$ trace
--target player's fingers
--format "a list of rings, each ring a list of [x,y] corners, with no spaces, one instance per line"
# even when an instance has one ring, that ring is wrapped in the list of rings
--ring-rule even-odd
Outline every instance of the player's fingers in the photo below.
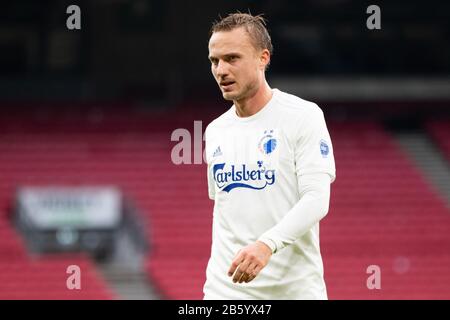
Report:
[[[248,282],[249,282],[256,278],[262,268],[261,266],[256,263],[255,263],[253,268],[252,269],[248,271],[249,276],[248,278]]]
[[[243,277],[243,281],[247,283],[253,280],[255,277],[254,271],[257,265],[256,263],[251,263],[247,269],[245,275],[245,277]]]
[[[248,267],[250,263],[250,261],[246,260],[244,260],[239,266],[236,272],[234,277],[233,278],[233,282],[240,282],[241,284],[241,277],[245,274]]]
[[[235,272],[238,267],[244,260],[244,259],[243,255],[239,252],[238,253],[232,262],[227,275],[231,277]]]
[[[240,265],[239,267],[236,271],[233,278],[233,282],[235,283],[241,280],[241,278],[243,275],[244,274]]]
[[[247,279],[248,275],[246,273],[242,273],[241,277],[239,278],[238,283],[242,283],[247,281]]]
[[[249,282],[256,278],[261,270],[262,270],[263,267],[260,265],[256,265],[254,269],[253,270],[252,272],[251,270],[251,280],[250,278]]]
[[[241,277],[240,277],[238,282],[241,283],[248,282],[248,280],[250,276],[248,269],[247,267],[247,270],[244,272],[243,272]]]

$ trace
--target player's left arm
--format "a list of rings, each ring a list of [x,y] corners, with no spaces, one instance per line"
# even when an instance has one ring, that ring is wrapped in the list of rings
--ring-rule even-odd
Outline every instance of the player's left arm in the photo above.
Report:
[[[335,179],[335,166],[332,146],[330,137],[322,110],[316,106],[298,127],[298,131],[295,134],[295,168],[298,181],[299,200],[280,222],[260,236],[257,242],[245,247],[238,252],[233,261],[227,275],[233,276],[233,281],[239,283],[252,281],[268,263],[272,254],[293,243],[306,233],[328,213],[330,197],[330,185]]]
[[[241,249],[234,259],[227,275],[232,276],[234,273],[233,282],[251,282],[268,263],[272,254],[293,243],[297,240],[309,230],[327,214],[329,208],[330,192],[330,176],[325,173],[317,173],[303,176],[299,185],[301,198],[293,208],[285,215],[281,221],[272,228],[263,234],[256,242]]]

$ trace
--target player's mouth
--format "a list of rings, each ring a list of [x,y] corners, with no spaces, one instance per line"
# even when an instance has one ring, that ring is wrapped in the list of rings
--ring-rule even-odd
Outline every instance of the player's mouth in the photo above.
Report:
[[[236,83],[233,81],[224,81],[220,82],[220,84],[221,88],[225,91],[227,91],[231,90],[231,87]]]

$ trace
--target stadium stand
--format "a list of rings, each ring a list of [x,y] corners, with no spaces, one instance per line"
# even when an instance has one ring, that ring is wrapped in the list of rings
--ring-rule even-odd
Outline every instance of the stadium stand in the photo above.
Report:
[[[8,214],[11,203],[13,185],[17,180],[11,177],[17,177],[11,170],[8,176],[6,167],[9,160],[2,157],[6,141],[1,137],[0,142],[2,152],[0,158],[2,177],[0,184],[1,195],[0,204],[0,254],[0,300],[7,299],[31,299],[35,300],[46,299],[56,299],[60,300],[71,299],[112,299],[117,298],[97,272],[94,265],[88,257],[79,254],[65,255],[48,255],[38,256],[30,254],[27,250],[23,241],[12,225],[11,220]],[[81,274],[81,290],[69,290],[66,284],[68,277],[67,268],[72,265],[80,266]]]
[[[410,160],[393,139],[382,127],[374,123],[345,123],[332,126],[331,133],[333,137],[338,176],[332,194],[331,209],[328,216],[322,223],[321,236],[326,276],[330,299],[447,299],[450,293],[450,277],[448,273],[450,266],[450,213],[443,203]],[[366,270],[369,265],[379,266],[381,271],[381,290],[368,290],[366,284],[368,276]]]
[[[450,121],[431,121],[427,124],[427,128],[429,133],[443,153],[446,158],[450,161]]]
[[[90,259],[81,255],[55,256],[41,256],[37,258],[7,259],[2,255],[0,261],[0,299],[6,299],[10,300],[19,299],[48,300],[96,300],[115,299],[115,294],[108,287],[96,270]],[[81,288],[69,290],[66,285],[66,281],[70,275],[66,273],[67,267],[72,265],[77,265],[81,271]]]
[[[187,115],[156,117],[123,117],[120,112],[112,112],[107,118],[94,122],[80,119],[35,121],[27,124],[23,119],[15,121],[15,127],[3,126],[0,142],[1,202],[0,235],[5,241],[0,242],[0,278],[8,279],[6,289],[0,289],[2,297],[25,298],[113,298],[88,259],[76,260],[86,268],[89,275],[84,293],[74,294],[64,288],[66,259],[44,259],[32,260],[26,252],[7,214],[12,203],[15,188],[21,184],[42,185],[116,184],[134,200],[149,222],[147,228],[151,248],[145,263],[149,278],[159,289],[162,299],[201,299],[207,261],[209,257],[213,203],[207,198],[205,165],[173,165],[170,158],[171,149],[176,144],[170,141],[170,133],[177,128],[192,129],[192,122]],[[329,214],[321,225],[322,249],[330,299],[421,299],[425,298],[444,299],[450,297],[450,213],[387,131],[375,122],[329,123],[334,144],[338,178],[332,188],[332,200]],[[381,268],[381,290],[368,290],[366,268],[375,264]],[[60,270],[62,275],[54,276],[56,270]],[[18,270],[27,270],[23,276]]]

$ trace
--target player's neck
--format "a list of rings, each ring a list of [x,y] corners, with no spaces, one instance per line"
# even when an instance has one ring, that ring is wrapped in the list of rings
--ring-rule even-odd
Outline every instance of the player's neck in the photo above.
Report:
[[[248,117],[253,115],[260,111],[270,100],[272,97],[273,93],[270,87],[266,81],[264,81],[263,85],[261,85],[256,93],[249,98],[238,101],[234,101],[236,112],[239,117]]]

